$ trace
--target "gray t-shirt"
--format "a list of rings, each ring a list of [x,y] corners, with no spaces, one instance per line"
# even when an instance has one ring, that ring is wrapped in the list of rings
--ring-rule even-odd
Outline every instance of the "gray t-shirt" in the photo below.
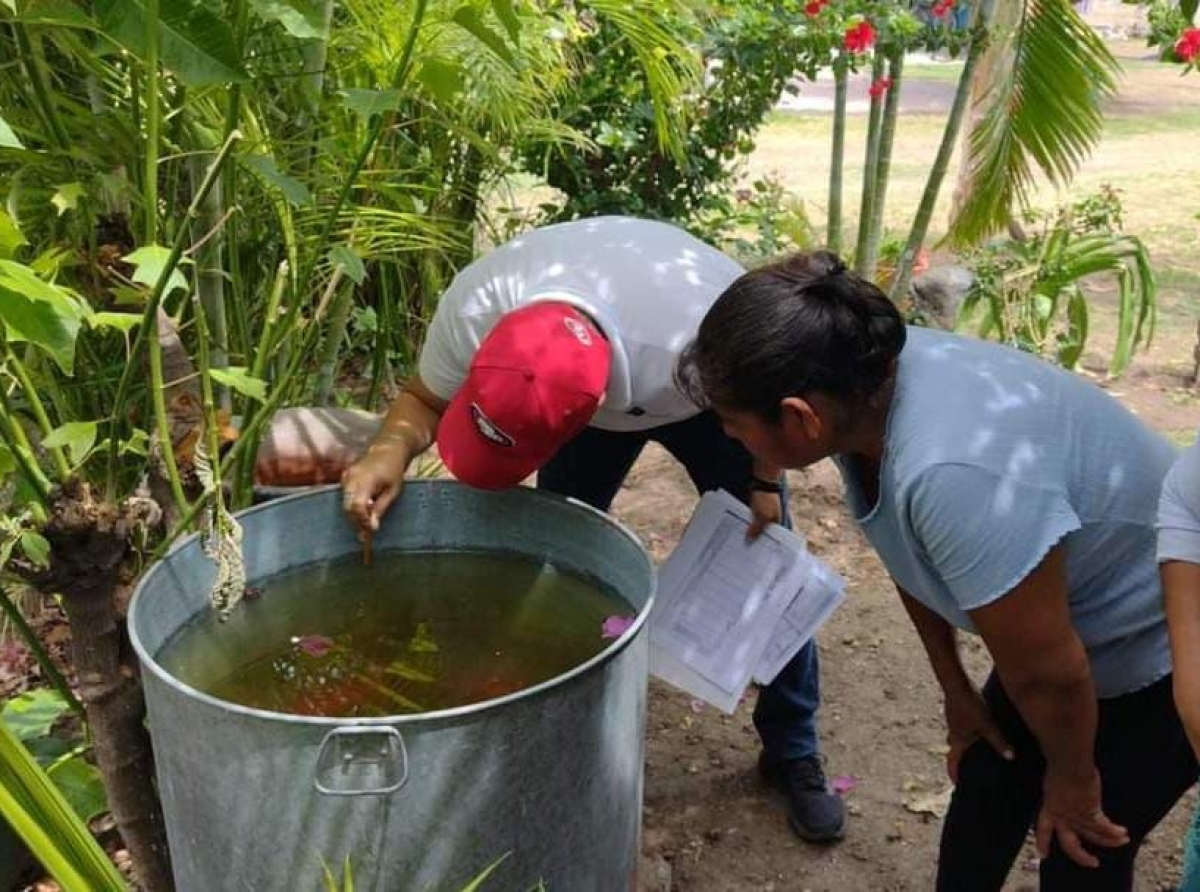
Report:
[[[1158,523],[1158,562],[1181,561],[1200,564],[1200,437],[1196,442],[1181,454],[1166,476],[1159,504]]]
[[[1173,447],[1098,387],[1039,358],[995,343],[912,327],[900,359],[895,397],[889,416],[877,505],[868,505],[849,462],[840,461],[850,507],[892,576],[906,591],[957,627],[975,631],[968,612],[1002,598],[1027,576],[1059,541],[1065,547],[1070,617],[1088,653],[1099,696],[1111,697],[1138,690],[1170,673],[1171,662],[1155,554],[1155,516],[1161,483],[1174,458]]]

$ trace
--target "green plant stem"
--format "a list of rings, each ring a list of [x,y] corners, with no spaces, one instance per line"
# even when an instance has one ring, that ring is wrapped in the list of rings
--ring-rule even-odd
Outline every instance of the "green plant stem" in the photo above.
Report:
[[[883,100],[878,94],[870,97],[863,178],[854,266],[856,272],[865,278],[872,279],[874,272],[869,255],[869,241],[870,225],[877,196],[877,184]],[[872,60],[871,83],[876,84],[884,76],[886,61],[884,54],[877,49]]]
[[[320,328],[314,321],[307,328],[300,348],[293,353],[263,405],[254,414],[252,418],[248,416],[236,442],[228,454],[228,462],[241,461],[244,456],[248,468],[252,468],[264,419],[269,419],[287,396],[302,364],[312,353],[319,342]],[[326,216],[304,271],[297,281],[301,287],[312,281],[317,265],[342,209],[359,174],[383,130],[386,115],[377,115],[336,200]],[[426,12],[428,0],[416,0],[412,21],[402,52],[390,85],[392,89],[400,90],[406,81],[411,68],[411,61],[418,33]]]
[[[22,362],[14,354],[6,338],[2,346],[5,363],[20,385],[43,438],[49,435],[53,428],[37,390]],[[72,473],[64,451],[61,447],[48,447],[47,450],[50,454],[60,482],[65,481]]]
[[[0,408],[8,425],[0,425],[0,438],[11,453],[21,472],[36,494],[42,507],[48,507],[48,501],[51,485],[48,479],[32,459],[34,453],[18,417],[14,413],[5,388],[0,385]]]
[[[7,590],[0,586],[0,609],[8,618],[27,647],[34,657],[50,685],[57,691],[67,705],[86,722],[86,712],[82,704],[75,696],[66,680],[54,663]]]
[[[827,238],[828,249],[839,254],[841,249],[843,202],[843,190],[847,95],[848,85],[848,67],[844,58],[840,57],[834,61],[833,68],[835,89],[828,205]]]
[[[143,191],[144,203],[144,245],[157,244],[157,211],[158,201],[157,174],[161,115],[159,91],[159,45],[158,38],[159,16],[159,0],[144,0],[146,28],[145,39],[146,48],[145,55],[146,82],[144,95],[146,106],[145,122],[146,136]]]
[[[874,194],[869,221],[866,245],[866,275],[873,280],[877,273],[879,253],[883,232],[883,224],[894,139],[900,104],[900,94],[903,71],[904,51],[902,47],[892,51],[888,60],[888,77],[890,81],[883,110],[876,156]]]
[[[263,326],[258,347],[253,356],[250,372],[252,377],[265,379],[266,367],[271,355],[270,346],[273,342],[283,293],[289,279],[289,263],[284,259],[277,267],[276,274],[265,312]],[[253,485],[254,460],[252,458],[233,466],[236,470],[233,491],[233,503],[240,507],[249,503]],[[252,403],[247,403],[239,439],[254,422],[257,407]]]
[[[326,216],[307,265],[299,280],[301,284],[311,281],[313,274],[343,207],[365,163],[381,134],[388,116],[382,113],[375,116],[366,139],[361,148],[350,171],[344,181],[337,198]],[[391,89],[400,91],[410,72],[412,56],[419,30],[427,9],[428,0],[416,0],[412,19],[400,59],[390,83]]]
[[[166,383],[164,379],[161,343],[157,334],[147,343],[151,378],[150,382],[156,430],[158,436],[161,459],[165,467],[170,488],[177,509],[181,514],[187,511],[188,501],[183,489],[181,477],[175,455],[169,417],[165,400],[165,389]],[[116,450],[115,444],[111,447]]]
[[[206,322],[212,335],[212,368],[228,368],[228,329],[226,311],[222,254],[222,220],[224,216],[220,186],[210,190],[201,206],[195,229],[195,242],[205,238],[204,244],[198,249],[196,258],[195,288],[200,297],[198,306],[206,316]],[[193,185],[203,180],[204,167],[201,156],[197,155],[188,160]],[[231,405],[228,388],[219,388],[219,401],[222,408],[229,409]]]
[[[211,334],[198,295],[193,292],[193,311],[197,329],[197,364],[201,387],[202,410],[204,419],[205,450],[212,470],[213,485],[212,498],[216,515],[219,519],[224,513],[224,490],[222,480],[219,429],[213,383],[210,372],[212,367],[210,346]]]
[[[189,233],[189,228],[182,224],[178,229],[169,256],[147,301],[142,320],[130,350],[130,357],[124,368],[113,403],[112,415],[110,419],[110,439],[113,445],[109,452],[109,459],[106,482],[109,494],[115,490],[117,461],[116,439],[129,389],[138,365],[137,358],[140,349],[157,325],[157,314],[166,286],[182,255]],[[215,183],[235,144],[240,138],[240,133],[234,131],[228,137],[210,167],[186,212],[186,219],[195,219],[201,202]]]
[[[328,406],[335,381],[339,354],[354,303],[354,288],[342,288],[332,300],[332,305],[329,315],[329,322],[318,367],[317,380],[314,386],[313,397],[315,404],[319,406]]]
[[[378,275],[379,299],[377,303],[377,313],[376,328],[372,352],[372,373],[366,400],[366,407],[374,412],[377,406],[383,379],[389,364],[388,358],[392,328],[391,321],[394,304],[393,287],[398,283],[399,277],[395,267],[390,264],[380,264]]]
[[[939,148],[932,167],[907,241],[899,260],[897,272],[889,295],[896,303],[906,297],[910,287],[913,265],[926,236],[940,189],[948,168],[969,101],[973,75],[986,46],[996,0],[981,0],[974,13],[971,41]]]
[[[192,525],[205,505],[205,499],[199,498],[192,503],[182,515],[176,524],[168,533],[151,554],[150,563],[157,562],[163,558],[180,536],[184,535]]]
[[[24,67],[37,100],[39,112],[46,122],[55,148],[61,151],[67,151],[70,147],[70,138],[58,116],[52,93],[47,84],[47,74],[39,46],[35,45],[23,23],[13,23],[12,27],[22,55],[26,62]]]

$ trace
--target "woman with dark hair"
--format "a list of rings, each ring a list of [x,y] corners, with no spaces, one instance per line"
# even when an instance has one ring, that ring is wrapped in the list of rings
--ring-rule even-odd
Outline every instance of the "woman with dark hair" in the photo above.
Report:
[[[956,787],[943,828],[937,882],[938,890],[1000,890],[1030,828],[1035,826],[1043,890],[1129,890],[1138,845],[1196,778],[1197,765],[1171,697],[1171,660],[1155,556],[1155,516],[1159,486],[1174,457],[1170,445],[1097,387],[1080,377],[1015,349],[949,333],[906,327],[896,308],[876,286],[849,272],[835,255],[819,251],[747,273],[733,282],[710,309],[679,365],[679,380],[757,459],[795,469],[832,457],[843,477],[849,507],[894,580],[942,688],[948,732],[947,770]],[[980,634],[995,668],[979,692],[958,659],[956,628]]]

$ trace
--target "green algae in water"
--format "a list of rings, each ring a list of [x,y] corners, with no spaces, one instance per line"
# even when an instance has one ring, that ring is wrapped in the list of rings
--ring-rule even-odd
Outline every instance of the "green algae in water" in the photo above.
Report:
[[[382,552],[367,567],[356,557],[304,567],[262,582],[260,597],[244,602],[225,623],[208,610],[184,626],[161,650],[157,660],[180,681],[225,701],[278,712],[339,717],[375,717],[445,709],[495,698],[549,680],[588,660],[610,643],[600,634],[605,618],[636,613],[612,592],[547,564],[519,555],[463,552]]]

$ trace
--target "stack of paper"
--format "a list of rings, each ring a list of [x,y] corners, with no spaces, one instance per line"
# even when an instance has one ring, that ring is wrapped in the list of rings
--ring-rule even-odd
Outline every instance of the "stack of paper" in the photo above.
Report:
[[[810,554],[801,536],[774,524],[752,542],[745,539],[752,515],[747,507],[724,491],[705,493],[676,548],[659,570],[656,602],[650,618],[651,673],[731,714],[751,679],[768,684],[825,621],[844,596],[844,583],[833,570]]]

